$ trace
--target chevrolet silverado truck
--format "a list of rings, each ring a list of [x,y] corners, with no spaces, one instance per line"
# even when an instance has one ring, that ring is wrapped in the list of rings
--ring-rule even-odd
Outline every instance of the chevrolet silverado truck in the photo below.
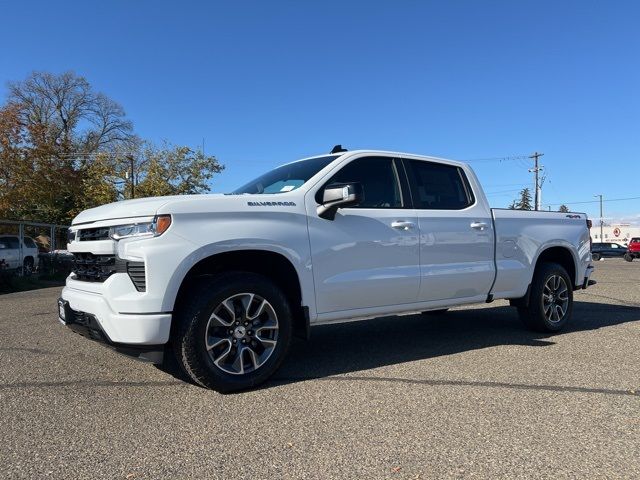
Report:
[[[159,363],[170,354],[195,383],[224,393],[257,386],[271,376],[283,362],[293,336],[308,337],[313,325],[397,315],[399,324],[403,314],[443,312],[450,307],[508,299],[528,328],[553,333],[563,328],[572,316],[573,292],[593,284],[588,221],[585,214],[491,209],[473,170],[464,163],[432,157],[380,151],[348,151],[335,147],[331,154],[306,158],[274,169],[229,194],[192,195],[146,198],[117,202],[84,211],[75,218],[70,229],[68,249],[76,259],[58,303],[60,321],[78,333],[132,356]]]

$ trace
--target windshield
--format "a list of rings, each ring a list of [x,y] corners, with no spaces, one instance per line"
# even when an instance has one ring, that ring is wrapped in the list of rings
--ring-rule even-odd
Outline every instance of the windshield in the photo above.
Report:
[[[272,194],[288,192],[296,189],[300,187],[318,172],[334,160],[339,155],[331,155],[329,156],[317,157],[284,165],[264,174],[232,192],[234,194]]]

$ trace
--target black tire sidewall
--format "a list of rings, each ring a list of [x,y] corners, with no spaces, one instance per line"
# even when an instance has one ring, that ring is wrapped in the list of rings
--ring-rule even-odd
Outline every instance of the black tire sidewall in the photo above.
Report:
[[[190,299],[191,304],[179,321],[185,323],[184,327],[176,340],[176,355],[188,374],[199,384],[223,393],[251,388],[262,383],[278,369],[288,350],[293,331],[291,310],[284,294],[267,278],[253,273],[230,273],[217,276],[207,277],[203,286],[195,290]],[[225,372],[215,365],[207,352],[204,339],[209,317],[215,308],[226,298],[241,293],[254,293],[266,299],[274,309],[278,319],[278,341],[272,354],[266,362],[256,371],[241,375],[236,375]]]
[[[529,307],[520,311],[528,326],[536,331],[556,332],[564,328],[571,318],[573,309],[573,283],[570,279],[565,269],[560,265],[553,263],[545,263],[538,268],[535,273],[530,296]],[[547,320],[544,314],[543,299],[543,292],[544,286],[548,280],[552,275],[560,275],[564,280],[568,289],[568,303],[567,310],[562,320],[558,322],[551,322]]]

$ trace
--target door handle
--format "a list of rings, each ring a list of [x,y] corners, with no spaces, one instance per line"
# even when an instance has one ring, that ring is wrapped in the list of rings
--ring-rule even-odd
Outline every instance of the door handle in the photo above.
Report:
[[[470,225],[471,228],[483,231],[487,226],[487,223],[483,222],[472,222]]]
[[[406,221],[395,221],[391,223],[391,227],[395,229],[403,230],[407,230],[411,229],[416,225],[412,222]]]

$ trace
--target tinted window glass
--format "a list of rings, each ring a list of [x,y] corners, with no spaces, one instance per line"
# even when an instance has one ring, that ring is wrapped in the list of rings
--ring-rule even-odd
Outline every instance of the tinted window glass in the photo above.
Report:
[[[332,155],[304,160],[281,166],[259,177],[234,191],[233,194],[266,194],[283,193],[297,189],[337,157],[337,155]]]
[[[0,238],[0,242],[2,242],[5,246],[5,248],[12,249],[18,249],[19,247],[19,242],[17,237],[2,237],[4,238]]]
[[[331,178],[327,185],[349,183],[361,183],[364,193],[364,200],[356,207],[363,208],[402,208],[402,199],[396,172],[392,158],[382,157],[364,157],[353,161],[341,168],[339,172]]]
[[[28,248],[37,248],[37,247],[32,239],[28,237],[25,237],[24,240],[25,246]]]
[[[410,160],[410,164],[414,174],[417,190],[415,199],[417,208],[453,210],[466,208],[474,202],[473,197],[463,172],[459,167],[416,160]]]

